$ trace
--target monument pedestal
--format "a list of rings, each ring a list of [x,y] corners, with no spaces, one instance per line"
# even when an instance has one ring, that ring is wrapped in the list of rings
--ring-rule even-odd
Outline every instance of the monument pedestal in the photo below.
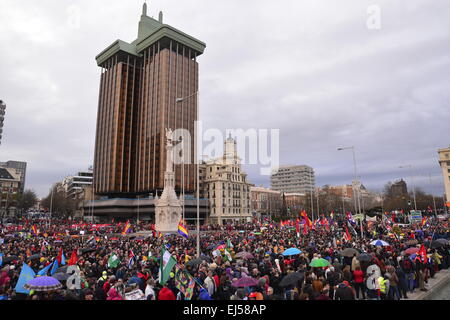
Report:
[[[182,218],[182,208],[180,199],[176,195],[174,187],[173,156],[172,132],[170,129],[166,131],[166,149],[167,153],[166,170],[164,177],[164,189],[160,199],[156,195],[155,208],[155,229],[162,233],[177,233],[179,223]]]

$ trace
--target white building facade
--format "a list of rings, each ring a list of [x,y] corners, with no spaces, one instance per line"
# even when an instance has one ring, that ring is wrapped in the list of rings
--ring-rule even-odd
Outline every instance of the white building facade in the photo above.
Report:
[[[230,137],[224,142],[224,153],[223,157],[205,162],[200,165],[202,187],[202,192],[205,197],[209,199],[210,210],[209,221],[211,223],[222,224],[230,222],[248,222],[252,221],[250,190],[251,185],[247,180],[247,174],[242,171],[241,166],[241,160],[237,154],[236,140]]]

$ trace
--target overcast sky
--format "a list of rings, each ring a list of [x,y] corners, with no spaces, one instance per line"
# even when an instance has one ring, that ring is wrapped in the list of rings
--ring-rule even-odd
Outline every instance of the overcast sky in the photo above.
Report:
[[[305,164],[314,167],[318,186],[350,183],[353,172],[351,151],[336,151],[337,147],[355,145],[360,179],[369,189],[380,190],[386,182],[401,178],[411,182],[409,170],[397,168],[408,163],[414,167],[416,184],[424,189],[442,195],[443,183],[437,159],[437,149],[450,146],[450,2],[446,0],[371,0],[283,0],[277,1],[255,0],[157,0],[148,2],[148,15],[156,17],[162,9],[165,22],[205,42],[208,47],[200,58],[200,115],[205,127],[223,130],[233,128],[280,128],[280,160],[282,164]],[[38,0],[0,0],[0,97],[7,105],[3,139],[0,148],[0,161],[19,160],[28,162],[27,188],[33,188],[41,197],[46,195],[52,183],[93,164],[93,154],[100,71],[95,62],[95,56],[118,38],[130,42],[136,39],[143,0]],[[371,4],[381,8],[381,29],[367,28],[368,8]],[[259,175],[259,166],[246,166],[250,182],[270,186],[270,177]],[[432,173],[431,185],[427,174]]]

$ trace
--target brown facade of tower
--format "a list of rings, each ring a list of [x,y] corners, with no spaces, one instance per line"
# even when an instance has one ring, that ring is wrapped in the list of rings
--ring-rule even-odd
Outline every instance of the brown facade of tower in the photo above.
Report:
[[[190,150],[186,150],[191,164],[186,164],[183,171],[180,164],[175,166],[176,189],[180,190],[183,182],[187,193],[195,190],[195,177],[194,154],[195,149],[194,132],[195,122],[198,116],[197,107],[197,95],[191,95],[198,91],[198,69],[197,56],[203,53],[205,44],[163,23],[161,13],[159,21],[149,18],[144,11],[139,26],[138,38],[131,44],[118,40],[96,57],[98,65],[102,68],[100,83],[94,163],[94,188],[96,194],[114,197],[133,196],[139,194],[147,194],[164,188],[165,154],[164,142],[166,127],[173,130],[183,128],[190,132]],[[177,104],[177,98],[192,96]],[[184,170],[184,180],[181,174]]]

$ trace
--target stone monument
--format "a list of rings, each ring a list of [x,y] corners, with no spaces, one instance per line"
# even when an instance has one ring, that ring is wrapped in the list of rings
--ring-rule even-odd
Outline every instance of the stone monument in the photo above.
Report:
[[[178,229],[178,225],[182,217],[182,208],[180,199],[178,198],[174,189],[175,183],[173,167],[173,137],[171,129],[166,129],[166,170],[164,176],[164,187],[162,195],[160,197],[156,196],[155,203],[155,229],[162,233],[176,233]]]

